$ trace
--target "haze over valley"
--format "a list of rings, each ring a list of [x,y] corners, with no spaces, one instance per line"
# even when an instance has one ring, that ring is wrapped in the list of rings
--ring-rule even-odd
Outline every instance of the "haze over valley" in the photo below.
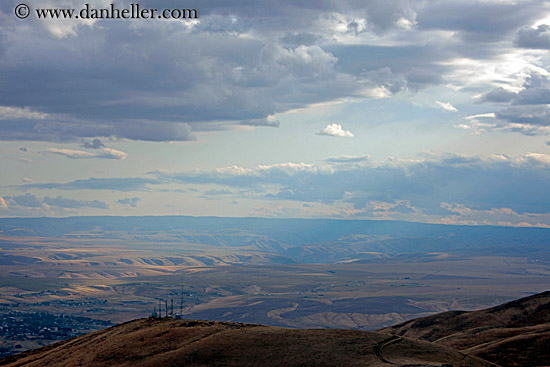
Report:
[[[182,314],[185,318],[254,323],[297,328],[346,328],[371,330],[447,310],[475,310],[546,290],[550,273],[550,256],[546,248],[550,235],[548,229],[442,225],[387,221],[367,221],[194,217],[72,217],[68,218],[0,218],[0,306],[5,310],[83,316],[93,319],[117,323],[151,315],[161,303],[161,311]]]

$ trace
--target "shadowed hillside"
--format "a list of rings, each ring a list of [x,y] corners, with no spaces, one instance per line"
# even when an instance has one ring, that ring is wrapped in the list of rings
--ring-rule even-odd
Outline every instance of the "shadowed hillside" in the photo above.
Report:
[[[0,362],[3,366],[95,366],[210,366],[389,366],[393,365],[408,366],[490,366],[491,364],[465,355],[452,349],[431,343],[399,337],[390,337],[384,333],[348,330],[335,330],[289,329],[257,325],[221,322],[165,319],[140,319],[39,349],[13,356]]]
[[[38,349],[12,356],[0,361],[2,366],[179,366],[358,366],[469,366],[547,366],[550,356],[550,292],[545,292],[488,309],[473,312],[453,311],[416,319],[376,332],[339,329],[292,329],[251,324],[215,321],[182,320],[169,318],[157,318],[139,319]]]
[[[493,362],[503,366],[538,366],[547,365],[550,360],[550,291],[513,301],[490,309],[470,312],[454,311],[442,313],[413,320],[381,330],[396,335],[429,341],[465,352]]]

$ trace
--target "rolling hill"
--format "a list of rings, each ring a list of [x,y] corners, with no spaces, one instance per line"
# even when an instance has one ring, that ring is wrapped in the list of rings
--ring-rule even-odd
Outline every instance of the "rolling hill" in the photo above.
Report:
[[[290,329],[249,324],[223,322],[148,318],[136,320],[100,331],[7,358],[0,362],[3,366],[38,366],[42,367],[87,366],[212,366],[389,366],[393,365],[410,366],[457,366],[480,367],[493,365],[486,362],[441,345],[402,337],[392,337],[382,333],[355,330],[313,329]]]
[[[546,292],[506,303],[489,309],[469,312],[451,311],[416,319],[380,330],[398,336],[403,336],[432,342],[441,345],[453,348],[498,364],[502,366],[540,366],[547,365],[550,361],[550,292]]]
[[[337,329],[293,329],[242,323],[161,318],[139,319],[30,351],[11,356],[0,361],[2,366],[178,366],[350,366],[470,366],[547,366],[550,359],[550,292],[545,292],[484,310],[468,312],[452,311],[416,319],[374,332],[368,331]]]

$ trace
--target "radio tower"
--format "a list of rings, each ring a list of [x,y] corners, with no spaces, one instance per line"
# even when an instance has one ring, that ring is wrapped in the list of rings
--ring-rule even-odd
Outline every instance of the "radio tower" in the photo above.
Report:
[[[184,299],[183,292],[183,282],[181,285],[181,291],[180,308],[180,315],[184,314],[183,313],[183,303]]]

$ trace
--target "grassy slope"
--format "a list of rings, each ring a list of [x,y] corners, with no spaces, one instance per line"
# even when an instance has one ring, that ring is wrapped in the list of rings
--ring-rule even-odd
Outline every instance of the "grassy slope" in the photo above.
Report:
[[[2,360],[0,364],[8,366],[95,366],[205,366],[209,365],[228,366],[382,366],[392,365],[383,361],[402,365],[409,364],[435,366],[450,363],[454,366],[487,366],[491,365],[448,348],[431,343],[401,338],[387,344],[388,335],[382,333],[351,330],[317,329],[289,329],[256,325],[220,322],[164,319],[140,319]]]
[[[550,360],[550,291],[510,302],[490,309],[470,312],[451,311],[413,320],[380,330],[396,335],[429,341],[457,349],[504,366],[538,366],[547,365]]]

